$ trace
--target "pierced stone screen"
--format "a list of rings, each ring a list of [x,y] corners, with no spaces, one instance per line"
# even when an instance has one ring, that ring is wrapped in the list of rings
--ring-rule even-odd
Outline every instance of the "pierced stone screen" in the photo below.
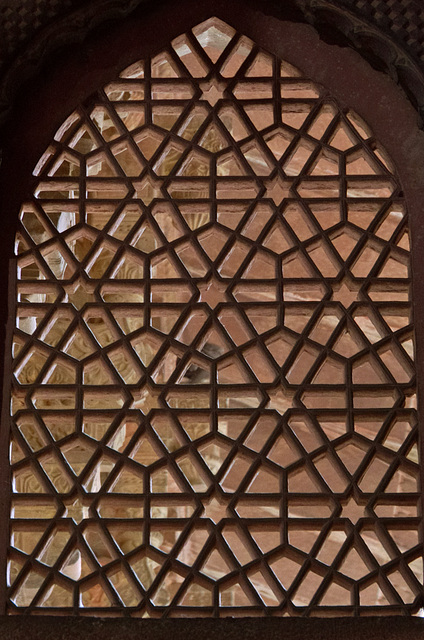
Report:
[[[409,239],[405,207],[396,174],[383,148],[356,114],[343,111],[323,88],[214,17],[178,38],[156,56],[134,64],[69,116],[34,170],[39,181],[31,200],[23,203],[16,243],[18,273],[11,404],[12,525],[8,569],[10,613],[79,613],[140,616],[349,615],[372,613],[415,613],[422,593],[422,549],[419,539],[419,478],[411,316]]]

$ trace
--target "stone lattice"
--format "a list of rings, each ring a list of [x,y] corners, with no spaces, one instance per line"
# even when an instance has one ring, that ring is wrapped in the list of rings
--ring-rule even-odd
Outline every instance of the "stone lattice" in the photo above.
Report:
[[[22,205],[16,244],[18,271],[11,410],[12,532],[8,569],[10,613],[55,612],[150,616],[177,616],[358,614],[364,611],[414,613],[422,593],[422,548],[419,542],[419,482],[407,215],[395,171],[383,148],[356,114],[342,111],[325,90],[215,18],[176,39],[158,55],[132,65],[67,119],[35,169],[39,182],[32,199]]]

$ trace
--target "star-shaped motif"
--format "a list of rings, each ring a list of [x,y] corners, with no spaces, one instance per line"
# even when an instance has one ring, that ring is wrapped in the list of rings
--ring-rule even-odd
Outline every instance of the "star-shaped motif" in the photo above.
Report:
[[[346,518],[350,520],[354,525],[361,518],[366,517],[365,510],[365,506],[358,504],[354,497],[352,495],[346,503],[347,504],[342,505],[342,512],[340,515],[341,518]]]
[[[276,206],[280,205],[284,199],[290,197],[291,181],[283,179],[281,176],[277,175],[277,176],[270,180],[265,180],[266,192],[264,197],[269,198],[273,200]]]
[[[80,310],[86,303],[95,302],[97,301],[94,291],[96,286],[86,282],[80,277],[77,281],[64,287],[65,291],[65,297],[64,302],[70,302],[76,309]]]
[[[74,498],[62,501],[65,507],[65,511],[62,517],[65,518],[72,518],[76,524],[80,524],[84,519],[88,519],[90,516],[89,511],[89,507],[83,504],[80,497]]]
[[[220,282],[216,279],[212,277],[207,282],[202,282],[197,285],[200,293],[199,302],[206,302],[211,308],[215,308],[219,303],[227,301],[227,296],[226,292],[227,286],[225,283]]]
[[[269,401],[266,408],[275,410],[282,415],[289,409],[293,408],[293,402],[294,392],[278,387],[280,388],[268,390]]]
[[[212,80],[203,82],[200,83],[200,89],[202,90],[202,94],[201,99],[209,102],[213,106],[221,99],[224,97],[224,91],[226,88],[227,84],[223,82],[217,80],[217,78],[213,78]]]
[[[147,175],[140,181],[133,181],[133,185],[135,190],[135,193],[133,197],[142,200],[145,205],[149,205],[153,199],[157,198],[162,197],[161,187],[162,185],[162,181],[153,177],[154,176]]]
[[[341,284],[333,285],[333,291],[332,300],[335,301],[340,302],[346,309],[349,308],[352,303],[358,300],[358,297],[360,285],[356,284],[352,281],[345,277]]]
[[[217,524],[224,518],[229,517],[228,506],[229,499],[226,499],[221,496],[218,497],[214,494],[211,498],[205,499],[202,503],[203,509],[204,509],[200,517],[203,518],[208,518]]]
[[[161,406],[159,402],[160,389],[155,389],[147,385],[143,385],[140,389],[132,391],[133,401],[131,408],[134,409],[139,409],[144,415],[148,415],[149,412],[153,409],[160,408]]]

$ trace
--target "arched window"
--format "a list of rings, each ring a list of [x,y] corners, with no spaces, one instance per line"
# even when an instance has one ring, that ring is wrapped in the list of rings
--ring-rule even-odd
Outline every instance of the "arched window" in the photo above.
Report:
[[[12,533],[8,569],[10,612],[88,612],[121,615],[126,608],[137,616],[308,615],[415,611],[422,591],[422,549],[418,536],[419,478],[408,220],[406,205],[392,161],[366,124],[293,66],[266,51],[222,21],[212,17],[171,42],[165,49],[128,67],[69,116],[36,166],[37,188],[21,209],[16,245],[18,275],[11,392]]]

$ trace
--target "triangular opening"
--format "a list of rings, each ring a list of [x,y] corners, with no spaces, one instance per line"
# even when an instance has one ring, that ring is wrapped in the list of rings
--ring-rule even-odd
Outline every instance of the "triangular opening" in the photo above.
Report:
[[[87,159],[87,177],[116,177],[118,174],[114,165],[112,161],[108,158],[108,154],[103,151],[91,156]]]
[[[109,385],[116,384],[116,380],[111,371],[108,365],[104,362],[102,358],[98,357],[91,360],[84,365],[83,374],[83,383],[86,385]]]
[[[410,243],[409,234],[408,230],[405,230],[399,239],[396,243],[397,246],[404,250],[409,252],[410,250]]]
[[[405,259],[401,260],[401,258],[393,253],[391,253],[386,259],[383,266],[379,272],[377,277],[388,278],[408,278],[409,274],[408,263],[405,264]]]
[[[152,120],[153,124],[167,131],[171,131],[180,117],[184,110],[185,106],[179,106],[175,105],[169,106],[157,106],[153,103],[152,108]],[[135,139],[137,144],[139,144],[137,136]],[[143,149],[139,146],[140,149],[143,153]],[[158,132],[161,137],[163,134]]]
[[[79,476],[91,458],[95,450],[95,447],[81,438],[61,447],[61,452],[67,462],[71,468],[75,475]]]
[[[141,226],[136,232],[131,240],[131,245],[136,249],[144,253],[150,253],[163,245],[164,244],[160,241],[156,233],[153,229],[151,224],[147,221],[144,221]]]
[[[203,176],[209,176],[210,172],[210,159],[207,155],[195,150],[192,150],[185,159],[180,167],[177,172],[177,176],[194,176],[198,177]]]
[[[146,160],[150,160],[162,142],[164,138],[164,134],[154,129],[146,127],[135,136],[135,141],[139,149],[143,155]]]
[[[178,604],[182,606],[200,607],[211,606],[212,604],[212,589],[203,586],[193,579],[191,583],[179,601]]]
[[[171,56],[168,52],[165,51],[152,58],[151,63],[151,74],[152,78],[177,78],[181,76],[178,70],[177,66]]]
[[[260,549],[263,554],[267,553],[281,544],[281,533],[278,527],[272,530],[270,526],[263,529],[259,529],[255,530],[254,526],[249,526],[249,533],[256,543]]]
[[[249,572],[248,575],[249,580],[255,589],[257,593],[266,606],[274,606],[280,604],[281,600],[281,594],[278,592],[274,592],[274,581],[270,580],[268,573],[263,569],[260,570]],[[276,593],[278,593],[278,598],[276,594]]]
[[[336,127],[334,132],[329,140],[329,144],[333,147],[340,151],[345,151],[362,142],[361,140],[345,122],[341,121]]]
[[[248,175],[244,167],[243,162],[233,150],[219,156],[216,163],[218,176],[239,176]]]
[[[398,548],[403,551],[407,549],[411,549],[419,544],[419,533],[417,529],[414,530],[411,524],[411,529],[401,528],[397,529],[389,525],[387,528],[389,533],[391,537],[395,542]]]
[[[293,242],[291,237],[283,225],[279,220],[276,220],[267,235],[263,242],[264,246],[274,252],[280,254],[291,248],[293,246]]]
[[[248,69],[246,73],[246,77],[269,77],[273,75],[273,60],[272,56],[264,52],[259,52],[256,56],[253,62]]]
[[[64,587],[55,583],[54,585],[47,589],[46,593],[41,599],[38,606],[45,607],[55,607],[53,608],[72,607],[73,605],[73,589]]]
[[[244,106],[243,108],[255,127],[258,131],[262,130],[268,127],[274,123],[274,110],[272,104],[259,104],[261,105]]]
[[[111,607],[112,603],[103,585],[100,581],[95,582],[91,582],[86,586],[81,586],[81,605],[86,608],[104,608]]]
[[[319,154],[312,167],[308,172],[311,175],[316,176],[339,175],[340,171],[339,163],[340,161],[338,153],[327,151],[321,151]]]
[[[183,367],[175,368],[178,376],[178,383],[187,385],[196,384],[208,384],[211,380],[210,364],[206,361],[198,357],[192,356],[188,360]]]
[[[140,314],[138,310],[136,311],[132,308],[129,309],[109,308],[110,313],[112,314],[115,320],[125,335],[126,334],[131,333],[143,327],[144,323],[144,315]]]
[[[369,175],[382,174],[383,170],[364,149],[360,150],[346,156],[346,171],[347,175]]]
[[[337,231],[331,238],[331,243],[336,249],[338,253],[344,261],[348,258],[350,254],[357,244],[360,238],[360,234],[354,230],[350,228],[346,228]]]
[[[393,475],[388,485],[385,490],[386,493],[416,493],[418,490],[418,480],[416,476],[409,469],[404,466],[400,465]]]
[[[221,251],[230,237],[230,233],[227,231],[216,227],[212,230],[205,231],[198,236],[198,239],[204,251],[212,261],[215,261]]]
[[[256,473],[254,478],[250,483],[246,491],[248,493],[277,493],[281,490],[280,485],[280,480],[278,476],[274,473],[268,470],[264,464],[259,467]]]
[[[80,163],[78,158],[72,154],[65,151],[59,155],[48,175],[54,177],[63,177],[80,176]]]
[[[243,273],[242,277],[250,279],[272,279],[276,278],[277,273],[277,263],[274,257],[271,256],[263,250],[259,249],[257,251],[250,260],[249,263]]]
[[[326,591],[319,603],[323,606],[347,606],[351,605],[351,594],[349,589],[333,582]]]
[[[257,333],[260,334],[264,333],[276,327],[277,326],[279,310],[278,307],[273,307],[261,308],[249,308],[245,309],[246,314]]]
[[[314,529],[310,528],[306,529],[293,527],[290,526],[288,536],[289,534],[289,544],[297,549],[309,554],[311,550],[318,538],[322,533],[319,528]]]
[[[172,260],[170,256],[164,253],[154,258],[151,262],[151,277],[155,279],[159,279],[180,278],[181,276],[174,265]]]
[[[175,474],[169,467],[164,467],[151,473],[151,489],[153,493],[181,493],[180,480],[176,478]]]
[[[383,370],[376,357],[371,354],[367,354],[366,356],[353,363],[352,370],[352,378],[353,384],[380,384],[390,382],[390,380]]]
[[[321,240],[317,243],[314,243],[307,251],[315,266],[325,278],[337,276],[342,266],[339,262],[328,244]]]
[[[218,580],[232,571],[233,569],[232,563],[228,560],[224,551],[220,551],[215,547],[208,556],[200,570],[203,573],[214,580]]]
[[[367,586],[360,590],[360,604],[363,606],[390,606],[391,602],[387,598],[384,593],[377,581],[376,581]]]
[[[249,370],[244,367],[235,355],[230,356],[225,358],[217,364],[217,374],[218,384],[242,384],[254,382],[254,379],[249,372]]]
[[[363,229],[368,229],[369,225],[373,222],[381,208],[381,203],[371,203],[368,201],[365,203],[350,203],[347,205],[348,213],[348,221]]]
[[[365,348],[365,343],[358,332],[352,327],[347,327],[342,330],[337,339],[334,343],[332,349],[345,358],[349,358]]]
[[[151,437],[145,434],[139,438],[132,451],[130,455],[130,458],[139,464],[144,466],[148,466],[152,464],[158,460],[162,455],[162,453],[158,453],[155,446],[151,443]]]
[[[222,588],[220,592],[220,596],[221,606],[238,606],[236,607],[245,606],[252,606],[252,604],[256,604],[256,602],[252,603],[250,598],[247,595],[240,583],[237,582],[226,588]]]
[[[297,562],[291,558],[284,556],[270,562],[270,566],[272,570],[285,590],[288,590],[302,567],[302,560],[299,559]]]
[[[283,278],[313,278],[317,276],[316,272],[299,249],[297,249],[284,259],[283,257],[282,269],[283,267]]]
[[[261,176],[266,176],[270,174],[274,167],[270,160],[267,157],[259,142],[255,140],[255,141],[247,143],[242,149],[243,155],[256,175]]]
[[[358,580],[366,575],[371,571],[361,557],[356,548],[352,547],[345,556],[343,561],[339,569],[340,572],[355,580]]]
[[[114,107],[118,115],[128,130],[132,131],[144,125],[145,121],[145,107],[143,104],[139,105],[135,104],[129,105],[128,103],[121,105],[115,103]]]
[[[213,326],[202,338],[201,343],[200,351],[207,356],[214,359],[233,349],[232,348],[222,331],[217,327]]]
[[[347,469],[349,473],[353,475],[357,470],[362,462],[367,451],[358,446],[354,440],[337,449],[337,454],[340,459],[344,465]]]
[[[87,124],[83,124],[78,130],[70,141],[69,146],[79,153],[86,154],[93,150],[98,148],[98,144],[91,131]]]
[[[37,545],[41,538],[45,532],[45,527],[32,527],[30,531],[18,530],[13,527],[12,530],[11,545],[16,549],[18,549],[29,556],[33,551]]]
[[[118,263],[114,268],[112,265],[112,270],[111,277],[115,279],[142,279],[144,274],[144,264],[143,259],[133,252],[126,249],[118,261]]]
[[[273,462],[284,468],[289,466],[301,457],[297,448],[293,442],[289,438],[286,434],[281,434],[276,441],[269,452],[267,457]]]
[[[85,557],[85,552],[75,547],[74,549],[69,552],[60,569],[61,573],[74,580],[78,580],[85,577],[94,571],[94,566],[91,566],[92,562]]]
[[[236,228],[246,213],[247,209],[246,204],[227,203],[229,204],[219,204],[217,210],[217,221],[221,224],[233,230]]]
[[[312,384],[345,384],[346,382],[345,365],[335,358],[331,356],[327,356],[312,380]]]
[[[288,478],[288,489],[290,493],[317,493],[321,491],[321,484],[310,469],[306,468],[303,466],[289,473]]]
[[[107,524],[106,527],[118,548],[123,554],[127,554],[143,544],[144,534],[142,525],[139,523],[132,523],[130,521],[125,523],[125,528],[123,528],[121,524]]]
[[[76,365],[69,361],[59,356],[55,358],[43,380],[43,384],[75,384],[76,380]]]
[[[142,476],[134,472],[131,468],[124,466],[119,473],[116,479],[113,483],[112,487],[109,491],[112,493],[118,493],[141,494],[143,491],[143,480]]]
[[[205,149],[213,153],[216,153],[229,146],[225,134],[221,128],[215,123],[211,123],[207,128],[200,140],[198,144]]]

